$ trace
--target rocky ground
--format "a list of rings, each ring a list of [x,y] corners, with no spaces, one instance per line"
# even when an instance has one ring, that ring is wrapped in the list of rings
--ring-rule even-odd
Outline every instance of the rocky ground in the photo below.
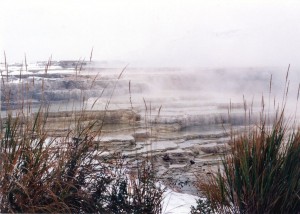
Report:
[[[54,67],[46,71],[39,67],[21,72],[17,69],[6,71],[7,75],[1,86],[1,102],[2,116],[9,109],[17,109],[23,106],[30,106],[31,112],[36,112],[42,103],[50,105],[46,127],[50,137],[60,137],[67,133],[70,128],[75,127],[74,121],[79,121],[82,126],[96,120],[96,126],[102,127],[101,135],[95,138],[95,143],[101,145],[104,151],[102,157],[108,157],[116,152],[121,153],[127,165],[134,171],[139,160],[151,157],[154,161],[158,176],[164,184],[176,191],[194,194],[199,194],[194,187],[196,176],[205,178],[218,168],[221,156],[229,149],[230,135],[233,130],[242,129],[245,124],[254,124],[258,118],[257,109],[253,103],[247,104],[241,97],[237,98],[236,91],[242,93],[250,87],[251,83],[242,81],[242,76],[235,85],[226,86],[226,79],[232,78],[234,74],[226,75],[223,70],[209,70],[199,73],[193,70],[188,72],[181,69],[143,69],[129,68],[122,73],[122,68],[98,68],[84,64],[83,69],[78,69],[78,65],[74,62],[61,63],[57,62]],[[255,73],[253,76],[257,90],[265,82],[265,78],[256,79]],[[251,121],[245,113],[245,112],[251,112]],[[221,79],[216,80],[215,76],[221,76]]]
[[[217,169],[221,159],[221,155],[226,153],[230,147],[230,133],[234,130],[245,128],[239,125],[233,126],[229,124],[203,123],[194,121],[188,125],[184,119],[177,116],[173,119],[174,123],[166,123],[157,119],[155,120],[146,120],[142,114],[143,111],[138,112],[131,109],[120,109],[118,110],[109,110],[105,111],[99,110],[76,112],[63,111],[57,112],[47,112],[47,119],[46,128],[50,137],[59,138],[66,135],[75,124],[74,121],[79,120],[81,125],[87,124],[92,121],[97,121],[94,128],[96,129],[104,124],[101,130],[101,135],[94,137],[94,143],[100,146],[103,151],[101,158],[108,158],[113,157],[117,153],[121,154],[127,167],[131,170],[135,171],[138,163],[146,159],[152,159],[158,176],[163,184],[175,191],[192,194],[199,194],[194,185],[197,176],[204,179]],[[236,117],[240,117],[239,113]]]

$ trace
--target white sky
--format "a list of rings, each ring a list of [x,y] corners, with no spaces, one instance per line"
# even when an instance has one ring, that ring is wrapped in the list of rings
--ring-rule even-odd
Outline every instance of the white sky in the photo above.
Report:
[[[1,0],[0,9],[0,48],[1,52],[5,51],[9,62],[22,61],[25,52],[29,61],[42,60],[47,60],[52,53],[54,60],[88,58],[92,47],[94,47],[94,60],[122,60],[130,63],[141,62],[146,65],[177,66],[286,66],[290,63],[295,66],[300,66],[300,1],[284,0],[279,1],[211,0],[105,0]],[[3,53],[0,58],[3,62]]]

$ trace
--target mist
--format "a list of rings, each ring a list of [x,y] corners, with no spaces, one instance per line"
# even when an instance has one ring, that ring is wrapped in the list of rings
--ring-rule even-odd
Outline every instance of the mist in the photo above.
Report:
[[[0,33],[0,49],[6,53],[6,58],[9,64],[24,61],[25,53],[28,62],[45,61],[52,55],[52,60],[89,60],[92,49],[92,59],[94,66],[119,67],[118,73],[128,63],[128,68],[124,75],[123,85],[119,86],[119,94],[124,94],[124,99],[128,99],[128,82],[131,81],[133,86],[137,85],[137,92],[132,98],[141,101],[143,96],[151,101],[166,105],[172,101],[197,100],[199,105],[204,102],[219,103],[242,102],[244,97],[250,100],[255,99],[259,104],[262,96],[266,96],[269,92],[269,81],[272,74],[272,96],[279,98],[284,91],[285,77],[288,65],[290,64],[290,93],[293,100],[296,96],[299,80],[298,74],[300,70],[300,27],[298,23],[300,19],[300,2],[291,0],[285,1],[236,1],[232,0],[222,1],[215,0],[209,1],[201,1],[191,0],[184,2],[178,0],[152,1],[121,1],[117,0],[109,1],[67,1],[42,1],[30,0],[25,2],[20,0],[2,1],[0,12],[0,20],[1,24]],[[170,72],[166,69],[156,68],[175,68],[175,72]],[[133,68],[138,68],[139,72],[131,72]],[[5,61],[2,55],[0,62]],[[114,97],[119,97],[117,91]]]
[[[93,47],[93,60],[120,60],[138,66],[225,67],[253,67],[274,66],[285,67],[289,64],[295,67],[300,67],[299,61],[300,51],[300,27],[298,23],[300,19],[300,2],[291,0],[285,1],[220,1],[216,0],[208,1],[199,1],[191,0],[183,2],[178,0],[152,1],[95,1],[67,0],[41,1],[31,0],[27,1],[15,0],[5,0],[1,2],[0,17],[0,51],[5,51],[9,62],[19,62],[23,60],[25,52],[29,61],[47,60],[51,54],[53,60],[88,58]]]

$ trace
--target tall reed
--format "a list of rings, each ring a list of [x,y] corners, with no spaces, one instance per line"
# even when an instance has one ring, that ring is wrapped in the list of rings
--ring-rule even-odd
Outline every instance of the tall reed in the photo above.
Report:
[[[0,144],[0,213],[14,212],[43,213],[53,212],[64,213],[161,213],[162,190],[156,184],[156,180],[151,163],[147,161],[140,165],[138,176],[129,172],[128,168],[124,163],[124,157],[118,153],[103,157],[103,148],[97,144],[95,139],[101,136],[103,127],[107,117],[106,112],[113,94],[109,98],[100,117],[91,117],[84,106],[85,97],[82,97],[83,103],[81,111],[72,112],[75,116],[70,124],[66,124],[66,132],[60,136],[52,136],[49,132],[49,124],[53,126],[53,120],[50,124],[49,115],[49,101],[44,96],[38,111],[33,114],[29,93],[30,87],[34,87],[34,79],[32,84],[21,81],[18,105],[19,110],[14,110],[15,100],[10,96],[8,68],[6,64],[7,73],[6,78],[2,76],[2,83],[6,108],[5,116],[1,118]],[[51,64],[51,57],[45,67],[45,76]],[[80,75],[81,65],[78,73],[76,68],[75,79]],[[113,91],[115,90],[117,83],[113,83]],[[44,93],[44,79],[41,88]],[[117,79],[121,78],[124,68]],[[20,79],[23,77],[20,71]],[[27,63],[25,57],[26,69]]]
[[[294,129],[294,124],[290,124],[286,121],[284,116],[288,90],[288,82],[286,76],[286,86],[282,105],[282,109],[277,111],[275,118],[270,127],[268,123],[270,117],[263,112],[261,116],[260,124],[250,128],[248,132],[244,132],[232,137],[231,148],[230,153],[224,156],[220,167],[217,173],[212,174],[208,179],[208,181],[198,180],[198,187],[204,194],[210,207],[214,212],[223,213],[300,213],[300,129]]]

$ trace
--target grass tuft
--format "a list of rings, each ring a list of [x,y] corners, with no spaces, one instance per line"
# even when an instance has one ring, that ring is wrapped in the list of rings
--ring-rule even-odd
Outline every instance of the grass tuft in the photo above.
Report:
[[[300,207],[300,129],[294,129],[294,124],[290,128],[289,123],[284,120],[284,114],[288,89],[284,90],[284,99],[282,111],[277,111],[276,116],[271,125],[267,125],[269,120],[268,116],[264,112],[264,103],[261,115],[260,125],[249,128],[249,130],[231,138],[231,149],[229,153],[223,156],[222,162],[218,172],[212,174],[206,181],[198,179],[198,189],[203,192],[207,199],[207,203],[214,212],[223,213],[299,213]],[[286,87],[288,88],[288,75],[287,71],[286,82]],[[199,204],[198,209],[202,208]]]
[[[20,90],[20,97],[24,99],[19,100],[19,109],[14,109],[15,102],[10,95],[10,87],[7,73],[7,81],[2,75],[3,99],[7,110],[1,119],[0,140],[0,213],[7,213],[130,213],[160,213],[163,190],[156,185],[157,180],[151,162],[146,160],[138,169],[136,173],[130,172],[128,166],[124,165],[125,159],[118,153],[103,157],[103,149],[97,142],[102,133],[104,122],[110,118],[106,115],[112,94],[105,106],[105,112],[98,112],[101,118],[91,115],[91,111],[87,111],[84,107],[79,111],[67,112],[72,116],[70,120],[62,123],[71,123],[65,125],[63,134],[53,136],[53,130],[58,123],[53,123],[53,112],[49,112],[48,100],[43,97],[41,106],[37,113],[33,113],[31,104],[29,100],[30,96],[23,96],[30,88],[35,85],[21,82],[21,87],[26,91]],[[45,69],[45,75],[51,65],[51,56]],[[44,81],[40,90],[44,91]],[[76,69],[76,76],[80,74],[81,67],[78,73]],[[125,68],[117,79],[119,80]],[[114,91],[117,83],[114,83]],[[83,103],[86,99],[82,97]],[[22,75],[20,70],[20,80]]]

